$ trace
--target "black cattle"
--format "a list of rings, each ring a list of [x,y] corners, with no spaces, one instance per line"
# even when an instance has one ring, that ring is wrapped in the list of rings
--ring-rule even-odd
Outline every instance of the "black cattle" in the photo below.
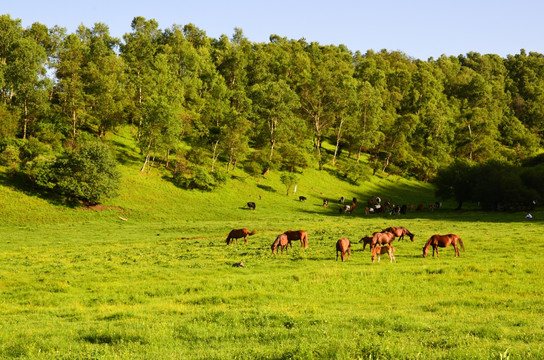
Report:
[[[255,210],[256,206],[257,205],[253,202],[248,202],[247,205],[249,209]]]
[[[304,201],[308,199],[304,196],[299,196],[299,201]]]

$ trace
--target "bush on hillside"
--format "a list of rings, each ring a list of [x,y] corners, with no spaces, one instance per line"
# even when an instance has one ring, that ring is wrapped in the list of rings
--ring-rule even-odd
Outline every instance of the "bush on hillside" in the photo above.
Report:
[[[32,165],[30,172],[37,184],[44,188],[50,189],[68,199],[81,201],[89,205],[97,204],[102,198],[115,196],[120,183],[120,174],[117,169],[116,161],[107,146],[97,141],[87,141],[78,145],[75,149],[60,156],[50,163],[46,158],[41,158]]]
[[[17,167],[20,161],[19,154],[19,150],[16,146],[12,145],[8,145],[0,154],[0,165],[8,167],[12,171],[16,170]]]
[[[176,186],[187,189],[196,189],[210,191],[225,183],[227,179],[227,175],[222,171],[217,168],[213,173],[207,169],[200,166],[192,166],[185,172],[174,173],[172,181]]]

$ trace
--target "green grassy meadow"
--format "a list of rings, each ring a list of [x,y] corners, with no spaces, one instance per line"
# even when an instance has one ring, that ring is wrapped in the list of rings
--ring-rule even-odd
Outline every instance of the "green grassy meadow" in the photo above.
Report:
[[[120,135],[110,139],[122,164],[123,182],[119,197],[105,201],[101,209],[71,208],[19,186],[2,170],[0,177],[0,239],[0,359],[540,359],[544,358],[544,270],[542,230],[544,211],[535,211],[535,221],[524,220],[524,213],[488,213],[473,209],[457,212],[451,202],[438,211],[411,212],[403,216],[365,215],[360,207],[351,215],[339,214],[336,199],[357,197],[361,204],[374,194],[397,203],[433,203],[432,186],[396,177],[375,176],[358,186],[339,180],[329,172],[307,169],[300,177],[296,195],[287,196],[277,174],[256,179],[237,169],[226,185],[214,192],[188,191],[176,188],[160,169],[140,174],[138,154],[129,139]],[[363,253],[359,238],[389,226],[405,226],[416,235],[414,242],[395,240],[397,263],[390,263],[385,255],[380,263],[371,263],[368,248]],[[422,258],[422,245],[434,233],[458,233],[467,249],[456,259],[453,248],[440,249],[440,258]],[[287,230],[305,229],[309,234],[309,248],[304,251],[296,241],[286,254],[272,255],[270,246],[277,235]],[[230,229],[243,227],[258,231],[248,242],[228,246],[224,243]],[[344,236],[352,241],[352,257],[345,263],[335,261],[335,241]],[[256,211],[245,208],[246,201],[256,201]],[[231,267],[236,261],[244,261],[245,268]],[[324,197],[330,200],[329,208],[321,206]],[[308,197],[307,202],[298,202],[299,194]]]

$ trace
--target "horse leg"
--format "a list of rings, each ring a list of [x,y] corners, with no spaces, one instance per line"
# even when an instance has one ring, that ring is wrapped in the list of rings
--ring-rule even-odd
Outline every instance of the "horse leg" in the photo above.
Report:
[[[245,244],[249,244],[248,243],[247,235],[244,236]]]
[[[455,244],[453,244],[453,245],[455,252],[455,257],[458,257],[460,255],[458,246]]]

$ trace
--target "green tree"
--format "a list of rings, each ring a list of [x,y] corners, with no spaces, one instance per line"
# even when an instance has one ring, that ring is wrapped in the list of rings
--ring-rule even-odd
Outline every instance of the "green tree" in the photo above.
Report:
[[[77,130],[86,114],[84,84],[82,77],[82,70],[84,67],[86,53],[88,49],[78,36],[74,34],[70,34],[64,39],[58,54],[58,61],[55,65],[57,82],[56,89],[56,94],[58,98],[58,104],[62,113],[68,121],[71,127],[72,139],[75,140],[77,136]]]
[[[89,50],[86,54],[85,66],[82,72],[82,79],[84,86],[88,121],[97,127],[99,137],[104,136],[106,132],[122,122],[126,97],[124,71],[124,67],[122,62],[115,52],[119,44],[119,40],[110,36],[108,27],[102,23],[96,23],[92,29],[88,29],[82,26],[77,31],[88,45]]]
[[[283,172],[280,176],[280,178],[281,182],[285,185],[286,189],[286,195],[288,196],[291,189],[297,182],[297,175],[291,172]]]
[[[457,210],[461,209],[464,202],[469,201],[473,199],[475,173],[473,165],[468,161],[464,159],[456,160],[447,167],[439,169],[435,182],[436,188],[436,196],[444,200],[452,198],[458,202]]]
[[[124,42],[121,46],[121,55],[126,65],[126,69],[128,76],[128,84],[127,89],[130,99],[130,104],[127,109],[129,114],[130,119],[138,124],[137,139],[140,138],[143,119],[142,109],[145,98],[150,94],[152,89],[155,84],[154,79],[155,74],[153,70],[153,65],[159,46],[159,40],[161,36],[161,32],[158,27],[158,23],[154,19],[148,20],[142,17],[135,17],[131,23],[132,33],[127,33],[123,36]]]
[[[46,184],[42,183],[68,199],[81,201],[89,205],[97,204],[103,198],[115,196],[119,186],[120,174],[117,169],[115,160],[107,146],[97,141],[87,141],[75,147],[75,149],[57,158],[50,170],[50,176]]]

